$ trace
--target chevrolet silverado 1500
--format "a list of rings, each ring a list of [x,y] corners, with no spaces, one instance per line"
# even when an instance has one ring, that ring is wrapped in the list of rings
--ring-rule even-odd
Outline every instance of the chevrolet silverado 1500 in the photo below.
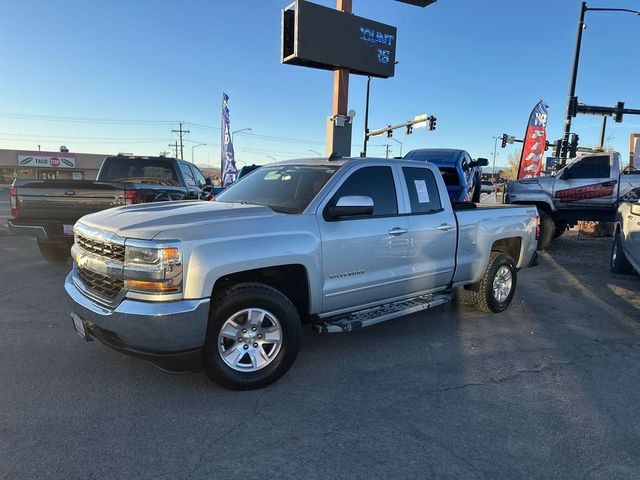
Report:
[[[633,269],[640,275],[640,202],[622,202],[618,208],[615,221],[614,235],[611,253],[611,270],[613,273],[626,274],[632,273]]]
[[[452,207],[445,184],[436,166],[426,162],[359,159],[295,160],[264,166],[225,190],[214,202],[168,202],[114,208],[83,217],[75,226],[75,242],[72,248],[73,268],[65,281],[75,329],[85,339],[97,339],[120,351],[144,358],[168,370],[201,369],[215,382],[231,389],[261,388],[282,376],[291,366],[299,349],[301,323],[312,323],[319,332],[345,332],[444,304],[457,289],[482,311],[501,312],[509,306],[516,288],[517,270],[533,263],[536,256],[537,215],[535,207],[463,204]]]

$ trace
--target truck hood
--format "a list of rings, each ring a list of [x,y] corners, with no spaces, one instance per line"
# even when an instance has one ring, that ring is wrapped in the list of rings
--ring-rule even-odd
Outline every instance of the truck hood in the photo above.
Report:
[[[199,227],[232,219],[261,217],[283,215],[263,206],[244,204],[200,201],[178,201],[174,202],[161,202],[119,207],[108,209],[82,217],[79,222],[87,226],[111,232],[123,238],[133,238],[145,240],[150,240],[165,230]]]

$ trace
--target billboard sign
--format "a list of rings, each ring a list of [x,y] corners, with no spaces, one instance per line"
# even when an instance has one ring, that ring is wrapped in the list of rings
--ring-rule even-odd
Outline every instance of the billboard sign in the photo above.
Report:
[[[383,78],[393,77],[395,70],[397,28],[392,26],[316,4],[303,0],[297,0],[283,10],[282,21],[282,63],[301,66],[331,70],[341,67],[349,69],[351,73]]]
[[[75,157],[42,156],[43,155],[18,155],[18,166],[23,167],[53,168],[75,168],[76,164],[76,160]]]
[[[540,176],[543,165],[543,159],[546,143],[547,105],[541,100],[533,109],[529,118],[524,141],[518,173],[518,180],[522,179]]]

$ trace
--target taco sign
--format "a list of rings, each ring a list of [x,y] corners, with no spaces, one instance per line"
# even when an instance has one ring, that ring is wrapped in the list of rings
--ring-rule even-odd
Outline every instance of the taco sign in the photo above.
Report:
[[[75,164],[76,160],[75,157],[59,157],[45,156],[23,155],[18,155],[18,166],[23,167],[33,167],[56,168],[75,168]]]

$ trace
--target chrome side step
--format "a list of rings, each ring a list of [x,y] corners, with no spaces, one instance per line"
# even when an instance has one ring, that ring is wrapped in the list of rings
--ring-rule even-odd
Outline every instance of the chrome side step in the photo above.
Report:
[[[358,329],[367,327],[395,318],[411,314],[450,302],[451,297],[450,293],[443,294],[431,294],[370,308],[352,313],[347,315],[342,315],[318,322],[313,324],[314,329],[322,333],[336,333],[349,332]]]

